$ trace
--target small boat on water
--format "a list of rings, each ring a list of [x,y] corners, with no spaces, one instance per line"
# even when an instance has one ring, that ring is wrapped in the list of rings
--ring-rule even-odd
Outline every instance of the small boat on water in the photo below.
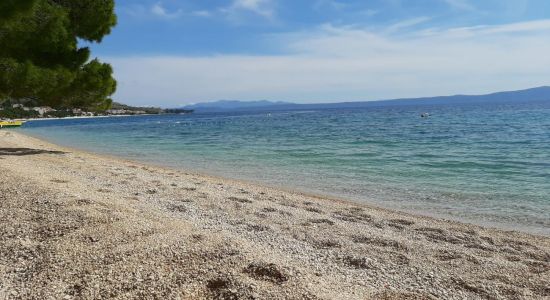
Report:
[[[5,128],[18,127],[22,126],[25,122],[26,121],[16,121],[18,120],[12,121],[1,121],[0,119],[0,128]]]

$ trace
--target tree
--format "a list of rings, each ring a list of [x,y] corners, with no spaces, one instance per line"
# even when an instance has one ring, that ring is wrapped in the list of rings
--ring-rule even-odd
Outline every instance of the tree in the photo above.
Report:
[[[116,89],[116,81],[111,77],[112,69],[110,65],[99,62],[96,58],[85,65],[77,72],[76,77],[68,88],[66,93],[69,106],[74,107],[84,107],[88,106],[101,108],[105,107],[109,108],[112,100],[108,98]]]
[[[87,47],[79,47],[78,39],[94,42],[100,42],[116,23],[116,17],[114,13],[114,0],[1,0],[0,5],[0,99],[32,99],[39,104],[43,104],[59,107],[70,107],[93,108],[104,107],[109,103],[109,96],[115,92],[117,82],[113,79],[111,66],[100,62],[96,59],[89,61],[90,51]]]
[[[3,0],[0,3],[0,19],[5,21],[10,19],[20,13],[23,13],[30,10],[36,3],[36,0]]]

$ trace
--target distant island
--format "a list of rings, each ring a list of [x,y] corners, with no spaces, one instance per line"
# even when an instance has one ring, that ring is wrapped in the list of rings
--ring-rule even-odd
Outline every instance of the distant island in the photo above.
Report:
[[[82,117],[106,116],[127,115],[144,115],[167,114],[182,114],[193,113],[192,109],[171,108],[165,109],[157,107],[137,107],[119,103],[113,102],[110,108],[106,110],[101,110],[89,111],[79,108],[54,108],[47,106],[36,106],[32,105],[32,102],[22,103],[14,103],[7,101],[0,105],[0,119],[25,119],[48,118]]]
[[[275,102],[263,100],[259,101],[249,101],[227,100],[194,104],[183,107],[185,109],[191,109],[197,112],[219,112],[242,111],[265,110],[277,111],[286,110],[293,110],[343,108],[356,108],[399,105],[433,105],[452,104],[485,103],[526,103],[542,101],[550,101],[550,86],[543,86],[534,88],[521,90],[500,92],[482,95],[459,95],[413,98],[406,98],[371,101],[344,102],[332,103],[301,104],[279,101]]]

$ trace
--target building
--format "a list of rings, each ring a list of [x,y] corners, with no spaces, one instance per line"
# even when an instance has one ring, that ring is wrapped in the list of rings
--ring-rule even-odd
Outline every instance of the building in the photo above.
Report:
[[[47,107],[34,107],[32,108],[33,110],[38,112],[40,116],[42,116],[47,113],[50,112],[56,111],[55,109],[45,106]]]

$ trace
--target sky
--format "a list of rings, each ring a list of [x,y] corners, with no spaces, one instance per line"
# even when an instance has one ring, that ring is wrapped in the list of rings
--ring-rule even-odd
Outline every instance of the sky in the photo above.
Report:
[[[119,87],[113,99],[127,104],[178,107],[186,104],[224,99],[289,101],[300,103],[363,101],[409,97],[461,94],[477,94],[550,85],[550,1],[544,0],[256,0],[117,0],[116,5],[118,24],[100,44],[92,44],[93,55],[113,65]]]

